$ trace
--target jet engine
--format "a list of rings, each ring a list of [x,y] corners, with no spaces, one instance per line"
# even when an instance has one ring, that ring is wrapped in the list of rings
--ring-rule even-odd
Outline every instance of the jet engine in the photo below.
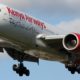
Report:
[[[79,50],[80,52],[80,34],[76,33],[73,33],[66,35],[63,40],[63,46],[66,50],[71,52],[74,53],[80,53]]]

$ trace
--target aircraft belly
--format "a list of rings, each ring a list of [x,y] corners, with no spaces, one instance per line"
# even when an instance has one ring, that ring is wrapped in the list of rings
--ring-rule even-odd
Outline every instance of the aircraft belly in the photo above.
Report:
[[[38,48],[25,51],[25,53],[27,53],[38,58],[45,60],[56,61],[60,61],[60,62],[64,61],[68,61],[68,55],[66,53],[62,53],[57,50],[53,49],[53,50],[49,48],[49,50],[46,46],[46,48]]]

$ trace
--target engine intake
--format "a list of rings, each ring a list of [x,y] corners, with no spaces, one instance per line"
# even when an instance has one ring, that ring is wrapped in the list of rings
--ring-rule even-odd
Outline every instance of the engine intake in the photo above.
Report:
[[[76,50],[76,51],[80,50],[79,47],[80,49],[80,34],[76,33],[72,33],[67,35],[66,35],[64,39],[63,40],[63,45],[65,49],[69,51],[73,51]]]

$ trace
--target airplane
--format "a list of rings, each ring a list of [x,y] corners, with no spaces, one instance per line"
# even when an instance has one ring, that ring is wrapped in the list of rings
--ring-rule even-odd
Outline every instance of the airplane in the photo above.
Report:
[[[30,72],[28,68],[24,66],[23,62],[26,61],[37,63],[39,64],[39,59],[47,60],[52,61],[57,61],[65,65],[65,66],[73,75],[76,72],[80,73],[80,34],[78,32],[74,32],[63,34],[65,33],[61,34],[60,35],[58,27],[55,27],[51,25],[46,23],[43,21],[33,17],[27,14],[13,8],[9,7],[5,5],[0,4],[0,52],[4,52],[4,48],[6,50],[9,56],[13,59],[18,61],[20,63],[18,64],[14,64],[12,68],[13,68],[13,72],[14,71],[21,76],[25,75],[28,76],[30,75]],[[61,30],[62,32],[64,31],[62,30]]]

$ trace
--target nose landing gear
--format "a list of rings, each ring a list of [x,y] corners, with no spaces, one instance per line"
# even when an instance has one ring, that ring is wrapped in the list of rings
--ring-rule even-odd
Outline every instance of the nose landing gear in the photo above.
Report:
[[[22,62],[19,63],[21,64],[16,65],[15,63],[13,66],[13,71],[14,71],[18,74],[20,75],[18,76],[23,76],[24,73],[27,77],[28,76],[30,75],[30,71],[25,67],[24,66]]]

